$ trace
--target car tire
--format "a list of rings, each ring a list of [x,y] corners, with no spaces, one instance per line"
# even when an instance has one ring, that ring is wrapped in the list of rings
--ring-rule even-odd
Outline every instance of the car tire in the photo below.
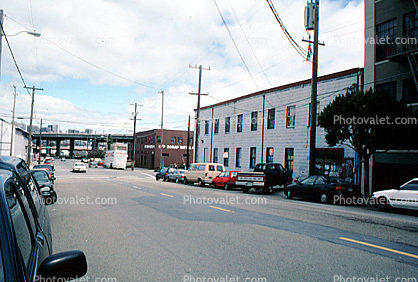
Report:
[[[388,211],[389,207],[389,205],[388,200],[384,197],[379,197],[378,200],[378,207],[380,211]]]
[[[242,187],[242,192],[246,194],[249,193],[249,188],[247,187]]]
[[[175,183],[179,183],[179,179],[177,177],[175,180]]]
[[[187,185],[188,183],[188,182],[187,178],[184,178],[183,184]]]
[[[224,189],[226,190],[230,190],[230,188],[228,184],[226,183],[225,182]]]
[[[203,187],[204,185],[202,179],[198,179],[198,185],[199,187]]]
[[[271,186],[267,186],[263,187],[263,190],[264,194],[269,195],[270,193],[271,195],[273,191],[273,187]]]
[[[290,189],[288,189],[286,195],[288,199],[293,199],[293,194]]]
[[[329,197],[327,193],[323,192],[322,194],[321,192],[320,201],[320,202],[324,204],[328,203],[329,199]]]

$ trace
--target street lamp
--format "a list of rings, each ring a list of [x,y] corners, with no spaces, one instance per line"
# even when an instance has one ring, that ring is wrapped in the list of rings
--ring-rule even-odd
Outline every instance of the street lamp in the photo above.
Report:
[[[40,33],[28,31],[21,31],[17,33],[12,35],[5,35],[8,37],[13,37],[18,35],[22,33],[26,33],[33,36],[38,37],[42,36],[41,35]]]

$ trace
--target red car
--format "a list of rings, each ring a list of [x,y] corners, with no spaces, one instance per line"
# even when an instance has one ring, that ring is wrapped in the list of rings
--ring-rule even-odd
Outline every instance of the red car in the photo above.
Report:
[[[101,159],[101,160],[98,161],[98,165],[99,165],[103,166],[105,163],[105,161]]]
[[[235,185],[236,180],[238,171],[225,171],[223,172],[213,179],[213,184],[215,188],[218,187],[228,190],[232,189]]]

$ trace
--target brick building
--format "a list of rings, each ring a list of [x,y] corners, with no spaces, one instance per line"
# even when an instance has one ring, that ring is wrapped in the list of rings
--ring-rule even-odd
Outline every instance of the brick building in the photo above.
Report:
[[[152,169],[158,168],[160,167],[161,133],[161,129],[155,129],[151,130],[136,133],[135,156],[135,166]],[[187,163],[187,138],[188,132],[181,130],[170,130],[163,130],[163,140],[162,144],[163,156],[163,166],[171,166],[184,167]],[[189,163],[191,163],[193,158],[193,131],[190,132],[189,149]],[[132,156],[132,144],[129,144],[129,156]]]

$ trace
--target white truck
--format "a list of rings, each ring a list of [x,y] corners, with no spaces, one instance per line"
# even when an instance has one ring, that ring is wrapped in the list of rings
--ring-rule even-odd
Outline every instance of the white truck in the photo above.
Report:
[[[120,143],[114,143],[106,153],[105,160],[105,167],[107,168],[126,169],[128,144]]]

